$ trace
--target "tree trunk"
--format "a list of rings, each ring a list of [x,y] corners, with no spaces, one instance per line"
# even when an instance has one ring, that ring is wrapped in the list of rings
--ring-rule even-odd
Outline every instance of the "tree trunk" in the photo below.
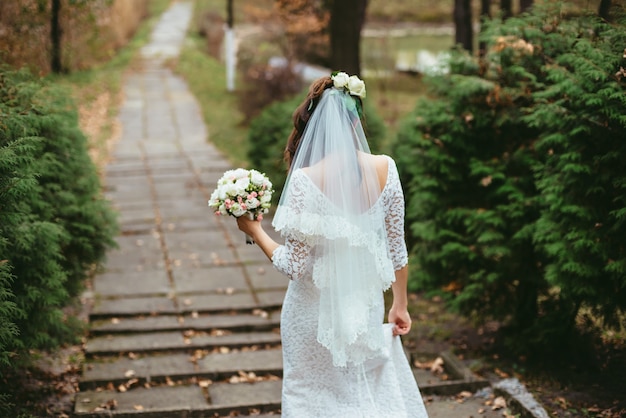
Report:
[[[232,29],[234,25],[234,19],[233,4],[233,0],[228,0],[227,3],[227,18],[226,23],[228,27]]]
[[[51,0],[51,28],[50,32],[51,48],[51,71],[55,73],[62,73],[61,45],[61,41],[62,33],[60,25],[60,18],[61,0]]]
[[[520,11],[521,13],[529,11],[533,4],[533,0],[520,0]]]
[[[333,0],[331,6],[330,29],[330,42],[331,52],[330,63],[333,70],[340,71],[344,71],[351,75],[354,74],[360,76],[361,71],[360,58],[360,46],[361,30],[365,20],[365,13],[367,6],[367,0]]]
[[[483,29],[483,26],[487,20],[489,20],[491,16],[490,12],[491,0],[481,0],[481,33]],[[479,52],[480,56],[484,56],[486,52],[486,41],[480,41],[479,46]]]
[[[512,0],[501,0],[500,2],[501,6],[502,18],[505,19],[511,18],[513,14],[512,11]]]
[[[610,11],[612,3],[612,0],[601,0],[598,11],[599,16],[603,19],[607,21],[610,21]]]
[[[455,0],[454,7],[455,37],[455,44],[460,44],[465,49],[471,53],[473,49],[473,30],[472,25],[471,4],[471,0]]]

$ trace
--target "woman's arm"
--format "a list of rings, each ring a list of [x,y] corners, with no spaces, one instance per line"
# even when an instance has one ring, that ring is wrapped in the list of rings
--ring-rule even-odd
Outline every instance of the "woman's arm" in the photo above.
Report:
[[[408,312],[408,298],[407,293],[408,271],[408,265],[406,265],[395,272],[396,279],[392,286],[393,300],[388,317],[388,322],[395,324],[394,330],[393,331],[394,335],[405,335],[410,331],[411,323],[411,318]]]
[[[237,223],[240,230],[252,237],[255,242],[262,250],[271,262],[273,253],[280,245],[272,239],[265,231],[262,226],[260,221],[255,220],[251,220],[246,216],[237,217]]]

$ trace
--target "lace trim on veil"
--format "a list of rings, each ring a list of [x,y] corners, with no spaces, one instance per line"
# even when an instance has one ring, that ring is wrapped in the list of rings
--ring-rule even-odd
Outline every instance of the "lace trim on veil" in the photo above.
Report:
[[[361,230],[355,223],[333,210],[333,205],[320,190],[316,188],[305,173],[299,170],[291,176],[286,192],[288,205],[279,206],[272,225],[285,237],[289,236],[309,246],[312,250],[312,280],[320,292],[320,311],[317,340],[331,352],[334,366],[345,366],[349,364],[360,364],[370,359],[384,356],[384,337],[381,326],[382,314],[372,308],[378,304],[383,292],[388,289],[395,280],[395,270],[387,249],[384,225],[384,212],[377,203],[367,212],[361,215],[369,225],[380,225],[380,229],[367,232]],[[342,266],[339,260],[341,251],[349,251],[358,256],[361,261],[358,266]],[[317,254],[314,247],[323,241],[331,241],[336,254]],[[355,288],[345,284],[345,276],[355,276],[361,283]]]

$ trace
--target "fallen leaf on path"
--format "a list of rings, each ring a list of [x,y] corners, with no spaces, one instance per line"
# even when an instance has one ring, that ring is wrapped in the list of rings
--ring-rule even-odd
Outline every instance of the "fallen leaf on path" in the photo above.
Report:
[[[254,309],[252,312],[253,315],[262,317],[263,318],[268,318],[269,315],[267,311],[259,309]]]
[[[202,380],[198,381],[198,385],[203,388],[206,388],[213,383],[212,380],[206,379],[207,380]]]
[[[430,371],[435,374],[438,374],[443,373],[444,369],[443,370],[444,361],[441,357],[437,357],[433,362],[433,363],[430,368]]]
[[[133,409],[139,411],[145,410],[143,409],[145,408],[141,405],[133,405]]]
[[[495,398],[493,402],[492,410],[496,410],[504,408],[507,406],[506,401],[503,396],[498,396],[500,397]]]
[[[134,370],[130,369],[128,370],[124,373],[124,375],[127,379],[128,378],[135,376],[135,374],[136,374]]]
[[[210,331],[210,335],[216,337],[218,337],[226,335],[230,335],[233,333],[231,332],[226,330],[218,329],[214,329]]]

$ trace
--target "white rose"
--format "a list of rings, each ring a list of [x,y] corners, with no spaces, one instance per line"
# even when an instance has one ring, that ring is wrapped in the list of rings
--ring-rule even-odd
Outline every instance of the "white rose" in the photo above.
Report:
[[[223,201],[224,200],[228,197],[228,192],[229,184],[225,184],[226,185],[223,185],[217,189],[218,193],[218,199]],[[230,184],[231,186],[232,184],[232,183]]]
[[[250,183],[250,179],[249,177],[245,177],[237,180],[235,184],[240,191],[239,195],[245,193],[245,190],[249,187]]]
[[[223,175],[218,181],[218,185],[223,185],[228,183],[232,181],[232,178],[234,178],[234,174],[235,174],[234,170],[227,170]]]
[[[242,168],[238,168],[232,171],[232,172],[235,178],[236,179],[240,179],[248,176],[249,174],[248,170]]]
[[[271,194],[269,193],[264,193],[260,198],[261,203],[265,203],[270,202],[271,198]]]
[[[256,209],[259,205],[260,203],[258,199],[254,198],[248,198],[246,201],[246,206],[249,210],[254,209]]]
[[[231,198],[235,198],[237,196],[241,195],[243,191],[238,185],[237,183],[232,183],[228,184],[223,187],[224,195],[223,199],[227,198],[227,197]]]
[[[225,216],[228,215],[227,209],[226,208],[224,204],[221,204],[218,209],[220,214]]]
[[[218,206],[219,202],[218,201],[218,191],[217,189],[213,191],[208,202],[208,206],[210,207],[214,207]]]
[[[357,96],[361,98],[365,98],[366,94],[365,83],[360,79],[356,75],[350,76],[347,82],[349,91],[351,95]]]
[[[334,76],[332,78],[334,85],[334,87],[338,89],[342,89],[348,84],[349,78],[348,74],[344,72],[339,72]]]
[[[236,203],[232,205],[230,209],[232,214],[236,217],[239,217],[245,214],[246,212],[246,210],[242,209],[240,205],[237,203]]]
[[[261,173],[255,170],[250,170],[251,176],[251,181],[254,185],[261,186],[262,186],[265,179],[265,176]]]

